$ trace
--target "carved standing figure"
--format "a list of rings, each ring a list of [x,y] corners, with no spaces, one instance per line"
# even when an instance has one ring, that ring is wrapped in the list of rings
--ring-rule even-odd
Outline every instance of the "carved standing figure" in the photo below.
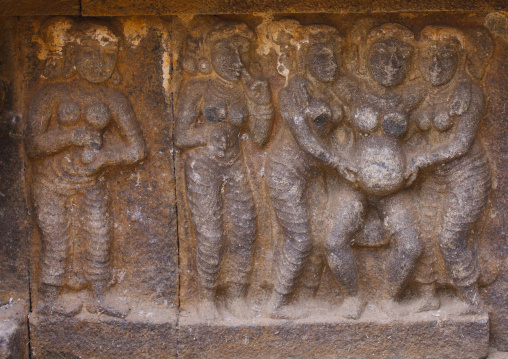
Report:
[[[347,173],[347,165],[342,157],[333,151],[332,140],[333,129],[337,127],[343,116],[342,104],[332,90],[332,86],[339,72],[342,39],[336,29],[330,26],[322,25],[301,26],[295,21],[287,21],[280,26],[288,33],[281,33],[277,37],[281,42],[298,43],[296,54],[296,74],[292,74],[287,84],[279,93],[279,107],[285,126],[280,136],[271,149],[266,162],[266,181],[272,205],[284,236],[280,256],[276,263],[276,281],[268,309],[272,317],[291,317],[295,315],[287,312],[286,305],[293,293],[314,245],[313,235],[311,229],[310,206],[307,198],[310,182],[320,176],[324,176],[327,168],[343,173]]]
[[[439,308],[439,300],[436,296],[435,285],[436,278],[433,266],[436,254],[433,250],[433,237],[438,236],[440,253],[445,263],[446,268],[460,297],[467,306],[465,313],[476,313],[483,309],[477,283],[479,273],[474,241],[473,228],[486,206],[491,186],[491,173],[486,155],[477,133],[485,107],[485,98],[482,90],[466,71],[466,38],[463,33],[453,27],[429,26],[422,30],[419,49],[419,69],[425,80],[432,85],[425,101],[414,114],[418,126],[423,133],[424,142],[413,155],[407,173],[408,177],[415,178],[420,170],[427,169],[421,188],[421,202],[423,206],[422,226],[425,242],[426,252],[422,259],[417,277],[423,297],[419,307],[420,311]]]
[[[35,212],[36,221],[42,241],[39,312],[72,316],[81,311],[82,304],[77,296],[64,296],[63,292],[71,268],[70,259],[74,245],[70,242],[79,242],[84,248],[83,275],[75,290],[88,286],[92,294],[86,310],[93,313],[98,312],[117,317],[126,317],[130,308],[108,295],[107,286],[111,279],[111,251],[112,239],[108,192],[103,174],[105,169],[111,166],[134,164],[145,156],[145,143],[130,102],[122,93],[108,85],[107,81],[118,76],[116,65],[121,37],[105,24],[98,22],[82,21],[73,24],[69,45],[73,51],[66,52],[73,55],[66,59],[74,70],[67,75],[72,79],[67,81],[48,83],[37,90],[30,104],[25,143],[26,152],[32,161],[32,184],[31,191]]]
[[[235,316],[242,316],[246,309],[245,298],[252,266],[252,251],[256,233],[256,214],[246,166],[243,158],[240,139],[244,127],[248,126],[249,132],[255,145],[264,146],[270,134],[273,114],[269,86],[264,78],[253,76],[248,70],[249,52],[255,35],[245,24],[224,22],[212,24],[203,32],[198,49],[201,58],[188,58],[184,65],[189,71],[198,68],[202,75],[188,81],[180,94],[175,131],[175,143],[178,148],[186,150],[185,169],[186,192],[196,239],[195,263],[201,292],[201,302],[198,309],[202,319],[216,319],[220,317],[216,303],[217,284],[226,245],[234,273],[227,280],[226,306]]]
[[[382,306],[391,313],[396,307],[395,300],[401,293],[413,272],[421,251],[421,242],[410,195],[405,189],[404,171],[407,163],[404,148],[405,136],[408,130],[410,113],[423,98],[420,86],[404,83],[410,72],[414,50],[414,35],[410,30],[399,24],[389,23],[373,28],[368,32],[366,42],[358,44],[366,58],[359,58],[361,71],[355,76],[348,74],[339,77],[334,90],[347,106],[346,122],[352,131],[351,139],[344,144],[339,144],[338,148],[344,156],[348,156],[355,178],[355,186],[343,185],[330,190],[329,204],[331,227],[326,240],[328,263],[335,276],[352,295],[343,304],[342,311],[352,318],[358,318],[365,304],[360,293],[355,263],[350,243],[357,232],[365,225],[369,211],[378,211],[384,227],[391,238],[391,247],[386,276],[388,297],[383,300]]]

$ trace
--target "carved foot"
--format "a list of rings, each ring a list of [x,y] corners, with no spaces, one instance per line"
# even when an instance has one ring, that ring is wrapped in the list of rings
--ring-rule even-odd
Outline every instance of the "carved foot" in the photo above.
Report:
[[[40,314],[50,315],[54,314],[69,317],[73,317],[81,312],[83,305],[80,299],[75,296],[69,295],[61,295],[54,299],[41,299],[38,304],[37,308],[37,312],[42,313]]]
[[[432,296],[430,297],[425,297],[417,299],[412,306],[413,307],[412,311],[415,313],[425,312],[427,311],[438,310],[440,307],[440,299],[436,296]]]
[[[296,309],[291,307],[287,305],[288,300],[287,296],[279,293],[274,290],[267,307],[267,313],[270,318],[277,319],[298,319],[302,315]]]
[[[243,296],[239,296],[241,297],[229,298],[227,302],[226,306],[228,310],[234,317],[242,319],[245,319],[249,317],[249,311],[248,304],[245,297]]]
[[[461,307],[459,310],[459,315],[473,315],[480,314],[485,312],[485,306],[483,301],[480,296],[477,284],[473,284],[473,285],[465,287],[459,287],[457,291],[462,303]]]
[[[129,314],[130,310],[127,304],[119,300],[108,295],[103,296],[95,296],[87,306],[88,313],[97,314],[104,314],[109,316],[121,318],[125,318]]]
[[[198,313],[202,321],[213,321],[220,320],[222,317],[219,312],[215,302],[213,299],[204,299],[199,304],[198,309]]]
[[[379,306],[380,310],[390,317],[393,318],[401,317],[407,315],[408,313],[407,309],[404,307],[398,302],[393,298],[386,298],[388,299],[384,299],[379,302]]]
[[[354,320],[359,319],[364,309],[367,302],[359,296],[352,296],[345,298],[339,310],[339,314],[343,317],[347,319],[352,319]]]

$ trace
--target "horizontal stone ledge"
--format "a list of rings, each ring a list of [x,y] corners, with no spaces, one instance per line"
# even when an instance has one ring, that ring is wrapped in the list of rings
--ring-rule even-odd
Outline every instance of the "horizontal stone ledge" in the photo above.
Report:
[[[187,1],[177,0],[94,0],[82,0],[82,15],[89,16],[116,16],[139,15],[168,15],[191,14],[242,14],[265,13],[314,13],[319,12],[342,13],[352,13],[434,11],[491,11],[508,10],[508,3],[504,0],[414,0],[410,1],[388,0],[279,0],[191,0]]]
[[[72,318],[55,315],[49,316],[35,312],[30,315],[31,353],[34,358],[94,358],[98,359],[119,358],[171,358],[176,356],[176,312],[172,310],[162,310],[154,308],[147,308],[143,311],[137,310],[124,319],[115,318],[104,315],[84,313]]]
[[[80,0],[2,0],[0,8],[0,16],[24,16],[47,15],[80,15]]]
[[[308,358],[345,359],[376,358],[437,359],[450,358],[473,359],[485,358],[489,353],[488,334],[489,321],[487,315],[475,317],[465,318],[458,317],[441,320],[437,318],[422,320],[408,320],[384,322],[380,321],[350,321],[303,323],[287,323],[251,325],[187,324],[183,319],[177,332],[178,338],[178,358],[219,358],[226,359],[247,358],[298,359]]]
[[[57,0],[53,1],[35,0],[3,0],[0,9],[0,16],[66,15],[101,16],[163,15],[210,14],[241,14],[266,13],[314,13],[319,12],[342,13],[404,12],[464,11],[508,11],[508,3],[503,0],[424,0],[420,1],[378,0],[287,0],[283,1],[273,0],[236,0],[232,1],[218,0],[192,0],[188,1],[176,0]]]

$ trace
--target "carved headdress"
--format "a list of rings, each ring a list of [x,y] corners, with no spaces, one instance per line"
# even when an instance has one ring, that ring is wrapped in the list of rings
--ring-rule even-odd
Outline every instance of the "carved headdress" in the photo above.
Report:
[[[211,23],[206,21],[195,25],[190,32],[190,36],[187,41],[183,63],[184,70],[192,75],[200,73],[207,74],[211,72],[211,67],[210,63],[211,57],[211,50],[215,43],[221,40],[229,39],[235,41],[247,51],[255,37],[254,33],[245,23],[231,22],[225,22]]]
[[[466,45],[466,39],[463,33],[459,30],[455,28],[446,26],[433,26],[427,26],[421,31],[420,36],[420,44],[424,46],[430,42],[439,41],[449,41],[455,44],[459,53],[458,73],[459,72],[463,71],[465,65],[466,51],[465,53]]]
[[[478,28],[469,29],[467,35],[460,30],[452,27],[444,26],[427,26],[421,31],[420,40],[423,44],[430,41],[439,41],[448,40],[456,42],[459,48],[460,54],[459,71],[466,69],[474,77],[479,80],[483,77],[489,62],[493,54],[493,42],[486,29]]]
[[[305,56],[308,49],[314,45],[323,43],[332,46],[337,53],[341,52],[343,44],[343,39],[338,30],[334,27],[326,25],[301,25],[298,21],[290,19],[285,19],[271,23],[268,27],[268,35],[272,43],[272,46],[278,54],[277,67],[277,71],[283,76],[288,77],[290,72],[303,72],[305,69]]]
[[[88,20],[75,20],[64,17],[54,17],[43,24],[40,34],[45,46],[47,53],[44,74],[47,78],[63,77],[68,78],[72,77],[75,73],[75,69],[74,65],[75,55],[74,50],[76,46],[80,46],[83,40],[88,39],[97,41],[102,45],[109,43],[116,43],[120,49],[123,41],[122,32],[111,23],[98,19]],[[112,83],[119,83],[121,77],[116,69],[111,78]]]

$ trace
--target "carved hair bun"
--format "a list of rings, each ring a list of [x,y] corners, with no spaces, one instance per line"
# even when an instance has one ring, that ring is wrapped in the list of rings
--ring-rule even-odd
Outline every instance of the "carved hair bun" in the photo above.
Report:
[[[400,24],[396,23],[386,23],[374,28],[370,31],[368,35],[367,40],[368,45],[369,45],[383,38],[387,38],[396,37],[405,42],[413,43],[415,39],[414,33],[406,27]]]
[[[462,49],[465,49],[466,45],[466,39],[463,33],[459,30],[455,28],[444,26],[427,26],[421,31],[420,38],[421,41],[430,41],[451,40],[455,40],[459,42]]]
[[[226,39],[235,36],[239,36],[246,39],[250,42],[255,39],[255,35],[253,31],[249,29],[247,25],[242,23],[230,22],[220,22],[213,27],[208,33],[205,41],[208,46],[212,45],[217,41],[222,39]]]

